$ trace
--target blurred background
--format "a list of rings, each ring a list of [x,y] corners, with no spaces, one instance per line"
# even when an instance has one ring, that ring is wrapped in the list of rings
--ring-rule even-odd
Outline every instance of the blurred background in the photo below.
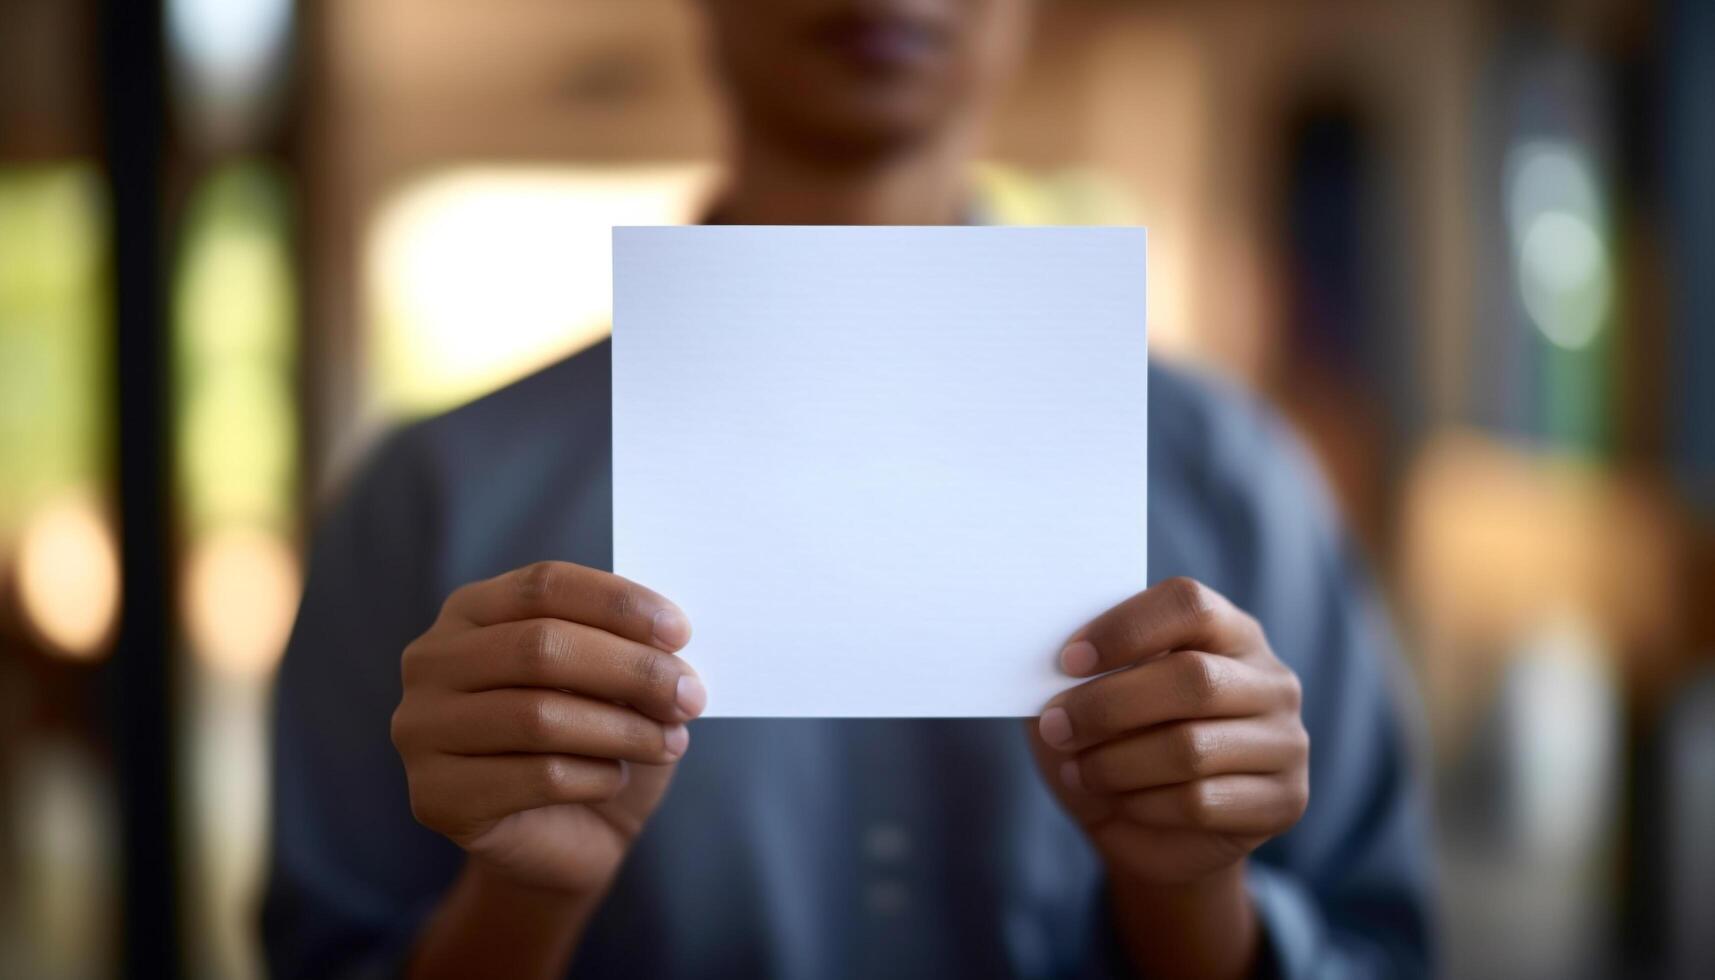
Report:
[[[1002,223],[1142,223],[1151,229],[1151,333],[1156,352],[1238,378],[1275,401],[1309,440],[1388,589],[1426,709],[1435,776],[1448,973],[1472,977],[1715,976],[1715,110],[1715,5],[1702,1],[1048,0],[1028,68],[1002,114],[976,180],[987,212]],[[0,977],[103,977],[132,964],[176,962],[189,976],[244,977],[258,972],[252,920],[265,850],[268,688],[300,590],[303,542],[320,504],[385,428],[457,404],[596,340],[607,330],[610,225],[693,221],[718,178],[722,128],[689,0],[0,0]]]

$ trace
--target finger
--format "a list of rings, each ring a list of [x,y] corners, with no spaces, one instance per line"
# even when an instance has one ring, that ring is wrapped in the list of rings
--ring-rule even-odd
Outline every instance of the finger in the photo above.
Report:
[[[541,561],[459,589],[448,598],[442,613],[480,626],[536,618],[552,618],[591,626],[642,643],[648,643],[670,652],[683,647],[690,637],[689,621],[675,605],[653,591],[616,575],[567,562]]]
[[[1069,788],[1090,793],[1120,793],[1228,774],[1275,774],[1297,765],[1308,751],[1301,727],[1286,727],[1271,719],[1253,719],[1181,723],[1154,728],[1097,746],[1062,763],[1061,778]]]
[[[1161,829],[1195,829],[1227,834],[1272,836],[1292,826],[1303,814],[1309,796],[1302,780],[1290,777],[1240,774],[1220,776],[1129,793],[1120,798],[1119,807],[1123,817],[1144,826]]]
[[[604,701],[538,688],[515,688],[443,697],[432,708],[437,733],[432,744],[439,751],[464,755],[515,753],[574,755],[658,765],[672,763],[684,754],[689,740],[687,727],[679,723],[664,725],[632,709]]]
[[[1289,671],[1267,671],[1243,661],[1197,651],[1180,651],[1091,680],[1056,696],[1043,711],[1038,724],[1043,741],[1062,751],[1079,751],[1129,732],[1168,722],[1253,715],[1291,705],[1296,685]]]
[[[615,761],[563,755],[513,755],[473,756],[443,755],[410,771],[412,811],[419,822],[458,841],[478,834],[495,821],[518,812],[556,804],[595,802],[612,798],[625,785],[625,765]]]
[[[1104,613],[1074,635],[1059,657],[1064,671],[1074,676],[1088,676],[1105,672],[1176,650],[1195,649],[1224,654],[1242,651],[1261,639],[1261,631],[1254,620],[1218,593],[1190,578],[1170,578],[1128,599]]]
[[[1084,826],[1096,826],[1117,816],[1116,798],[1068,791],[1059,793],[1060,801],[1075,821]],[[1056,784],[1060,779],[1059,771],[1067,756],[1045,744],[1034,726],[1035,719],[1026,719],[1026,740],[1033,758],[1046,781]]]
[[[456,632],[430,634],[408,648],[403,666],[407,689],[416,681],[432,679],[438,684],[466,692],[518,687],[556,688],[629,705],[662,722],[683,721],[698,716],[706,705],[706,691],[693,669],[682,658],[594,627],[552,619],[530,619]]]

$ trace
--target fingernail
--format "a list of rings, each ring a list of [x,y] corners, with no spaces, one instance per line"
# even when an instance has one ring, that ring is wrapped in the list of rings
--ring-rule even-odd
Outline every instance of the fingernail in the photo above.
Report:
[[[667,608],[659,611],[652,617],[652,629],[654,641],[668,650],[676,650],[685,645],[690,640],[690,626],[684,614],[675,609]]]
[[[688,746],[689,738],[688,730],[683,724],[676,724],[664,729],[664,744],[668,753],[675,759],[683,755]]]
[[[1056,706],[1043,711],[1039,723],[1039,732],[1044,741],[1051,746],[1058,748],[1071,742],[1073,735],[1072,728],[1068,714],[1063,708]]]
[[[630,775],[630,768],[627,762],[621,759],[618,763],[619,771],[619,787],[623,788],[629,783]]]
[[[1060,767],[1060,778],[1065,787],[1076,792],[1082,792],[1084,788],[1079,767],[1077,761],[1068,759]]]
[[[696,717],[703,711],[707,701],[706,689],[698,677],[690,674],[684,674],[679,678],[676,688],[676,702],[681,711],[689,717]]]
[[[1060,657],[1062,668],[1065,672],[1074,676],[1082,676],[1095,670],[1099,658],[1095,647],[1089,641],[1080,640],[1067,645],[1061,652]]]

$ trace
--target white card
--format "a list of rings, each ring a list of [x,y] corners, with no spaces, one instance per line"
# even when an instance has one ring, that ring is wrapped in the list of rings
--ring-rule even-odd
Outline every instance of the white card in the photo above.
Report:
[[[676,601],[692,620],[693,640],[682,653],[707,682],[710,716],[1026,716],[1071,682],[1055,664],[1059,648],[1088,619],[1144,587],[1146,570],[1146,237],[1138,228],[706,227],[614,229],[613,440],[614,570]]]

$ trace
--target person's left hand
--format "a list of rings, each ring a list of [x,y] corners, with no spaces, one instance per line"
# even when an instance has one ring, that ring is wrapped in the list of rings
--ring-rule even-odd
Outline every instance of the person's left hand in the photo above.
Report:
[[[1297,677],[1273,653],[1259,624],[1219,594],[1191,579],[1167,580],[1119,604],[1076,633],[1059,657],[1064,670],[1076,678],[1100,675],[1053,698],[1031,728],[1031,741],[1042,774],[1109,864],[1110,875],[1148,885],[1187,885],[1237,864],[1261,843],[1296,824],[1308,804],[1309,737],[1299,718],[1301,691]]]

